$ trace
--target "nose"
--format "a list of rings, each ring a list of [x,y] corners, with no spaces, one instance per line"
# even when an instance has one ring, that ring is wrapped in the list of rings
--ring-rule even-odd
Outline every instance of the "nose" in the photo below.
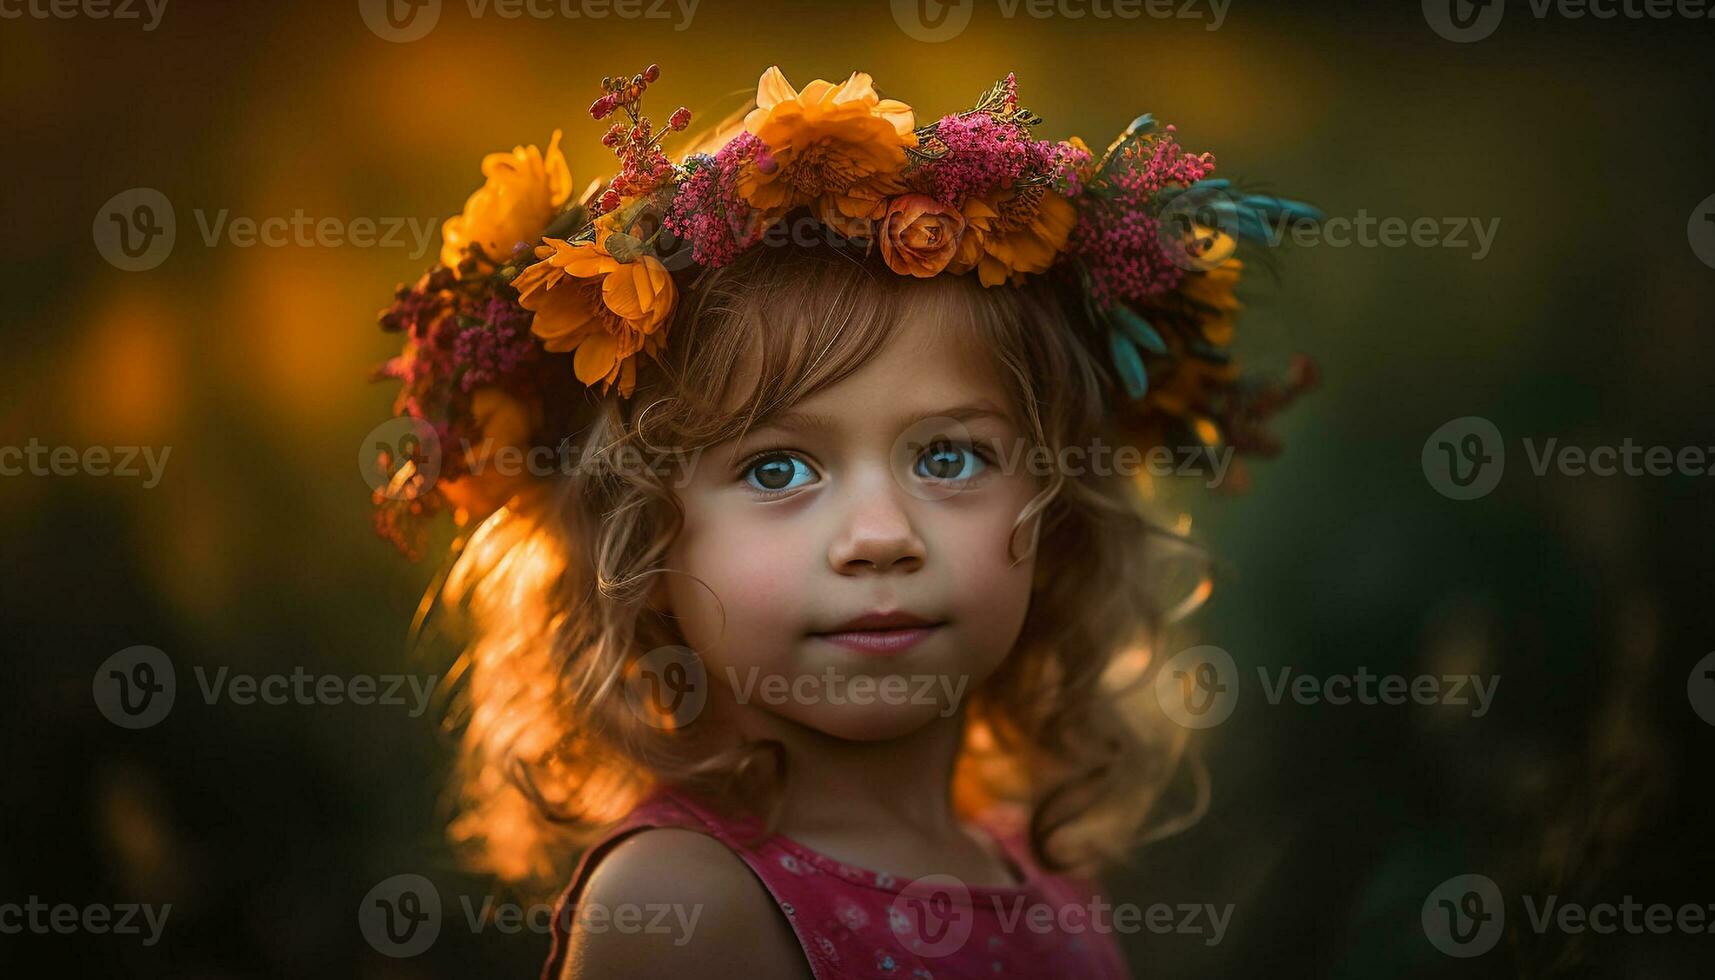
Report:
[[[900,490],[888,475],[878,481],[871,481],[865,486],[852,488],[839,529],[829,547],[829,563],[836,572],[849,575],[871,572],[911,572],[921,568],[926,557],[926,546],[900,496]]]

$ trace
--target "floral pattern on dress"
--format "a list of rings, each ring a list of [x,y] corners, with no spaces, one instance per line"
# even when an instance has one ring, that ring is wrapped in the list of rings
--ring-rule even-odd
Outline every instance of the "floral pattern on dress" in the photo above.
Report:
[[[970,887],[971,933],[951,950],[919,934],[898,900],[913,881],[843,863],[779,834],[761,834],[754,823],[722,818],[712,807],[678,793],[663,793],[610,833],[610,838],[641,826],[669,826],[700,831],[718,840],[749,866],[786,918],[801,947],[811,973],[818,980],[970,980],[995,977],[1043,978],[1074,977],[1083,980],[1121,980],[1128,974],[1111,933],[1037,932],[1018,917],[1039,904],[1056,910],[1093,901],[1095,894],[1087,883],[1050,875],[1035,864],[1018,833],[990,832],[1023,876],[1021,885]],[[557,980],[564,955],[563,915],[555,918],[556,945],[543,980]],[[1049,920],[1057,924],[1068,920],[1057,914]]]

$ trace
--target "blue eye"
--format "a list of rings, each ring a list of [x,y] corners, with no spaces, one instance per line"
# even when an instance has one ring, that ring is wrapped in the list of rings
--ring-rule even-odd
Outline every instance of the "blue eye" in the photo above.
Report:
[[[798,488],[814,480],[815,472],[799,458],[793,456],[777,454],[760,458],[746,469],[743,476],[746,483],[753,488],[768,493],[775,493]],[[802,482],[796,482],[799,476],[808,477]]]
[[[972,446],[956,444],[949,442],[936,442],[927,447],[914,466],[914,474],[927,479],[945,481],[970,480],[989,465]]]

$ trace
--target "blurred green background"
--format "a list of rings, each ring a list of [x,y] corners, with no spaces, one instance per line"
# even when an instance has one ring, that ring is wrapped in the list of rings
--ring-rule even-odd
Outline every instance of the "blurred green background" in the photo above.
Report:
[[[1715,446],[1715,274],[1687,241],[1694,209],[1715,191],[1714,21],[1540,18],[1516,1],[1492,38],[1460,45],[1437,36],[1417,3],[1231,4],[1223,19],[1004,16],[999,0],[976,0],[966,29],[943,43],[913,38],[887,3],[708,1],[664,19],[507,18],[448,0],[427,37],[395,44],[366,27],[358,2],[231,4],[174,0],[158,22],[28,16],[0,20],[0,122],[6,135],[0,444],[172,446],[160,485],[113,477],[0,476],[0,626],[5,744],[0,901],[173,903],[169,928],[153,948],[122,936],[0,934],[0,967],[54,964],[59,975],[456,977],[533,975],[546,937],[466,929],[454,895],[483,896],[488,883],[460,874],[442,837],[449,745],[438,711],[202,704],[190,671],[440,674],[445,663],[410,658],[403,636],[434,563],[407,565],[370,531],[369,492],[354,464],[367,431],[388,416],[393,389],[364,380],[397,343],[374,327],[374,312],[434,258],[439,225],[480,182],[480,157],[562,129],[576,185],[611,169],[587,109],[601,75],[662,65],[653,105],[688,104],[705,121],[736,106],[771,63],[799,83],[864,70],[924,118],[959,109],[1010,69],[1050,138],[1077,134],[1098,147],[1142,110],[1178,125],[1183,143],[1215,151],[1223,174],[1316,203],[1331,216],[1498,220],[1494,247],[1291,247],[1246,278],[1242,352],[1263,368],[1312,352],[1326,381],[1279,424],[1288,453],[1254,468],[1251,490],[1188,504],[1224,569],[1196,635],[1231,652],[1242,671],[1498,674],[1497,704],[1480,720],[1447,708],[1267,706],[1250,686],[1231,721],[1197,738],[1214,779],[1211,812],[1192,832],[1146,849],[1107,882],[1115,901],[1236,904],[1222,943],[1177,934],[1128,937],[1132,967],[1142,976],[1708,976],[1715,936],[1536,936],[1515,903],[1502,945],[1472,961],[1447,958],[1425,939],[1419,912],[1431,888],[1457,873],[1487,873],[1506,893],[1715,903],[1709,772],[1715,732],[1688,703],[1688,672],[1715,647],[1715,479],[1532,475],[1521,442]],[[405,218],[437,229],[429,248],[205,245],[197,224],[225,209],[231,217]],[[357,928],[356,907],[375,883],[403,871],[431,876],[452,909],[431,952],[397,961],[372,951]],[[95,710],[90,679],[106,657],[138,643],[162,648],[179,668],[178,706],[155,728],[122,731]],[[1435,492],[1419,463],[1426,438],[1450,418],[1487,417],[1506,436],[1507,471],[1492,495],[1462,503]],[[93,243],[104,201],[138,186],[160,190],[176,209],[177,242],[157,269],[128,273],[105,261]]]

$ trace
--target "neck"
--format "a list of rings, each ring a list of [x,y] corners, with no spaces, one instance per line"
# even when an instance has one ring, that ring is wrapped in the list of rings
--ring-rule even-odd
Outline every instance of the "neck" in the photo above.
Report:
[[[774,740],[785,748],[786,771],[779,830],[789,836],[836,834],[851,828],[904,827],[930,832],[957,832],[959,822],[952,804],[951,783],[963,736],[963,712],[939,718],[904,736],[876,741],[859,741],[835,737],[766,711],[735,705],[734,727],[748,738]]]

